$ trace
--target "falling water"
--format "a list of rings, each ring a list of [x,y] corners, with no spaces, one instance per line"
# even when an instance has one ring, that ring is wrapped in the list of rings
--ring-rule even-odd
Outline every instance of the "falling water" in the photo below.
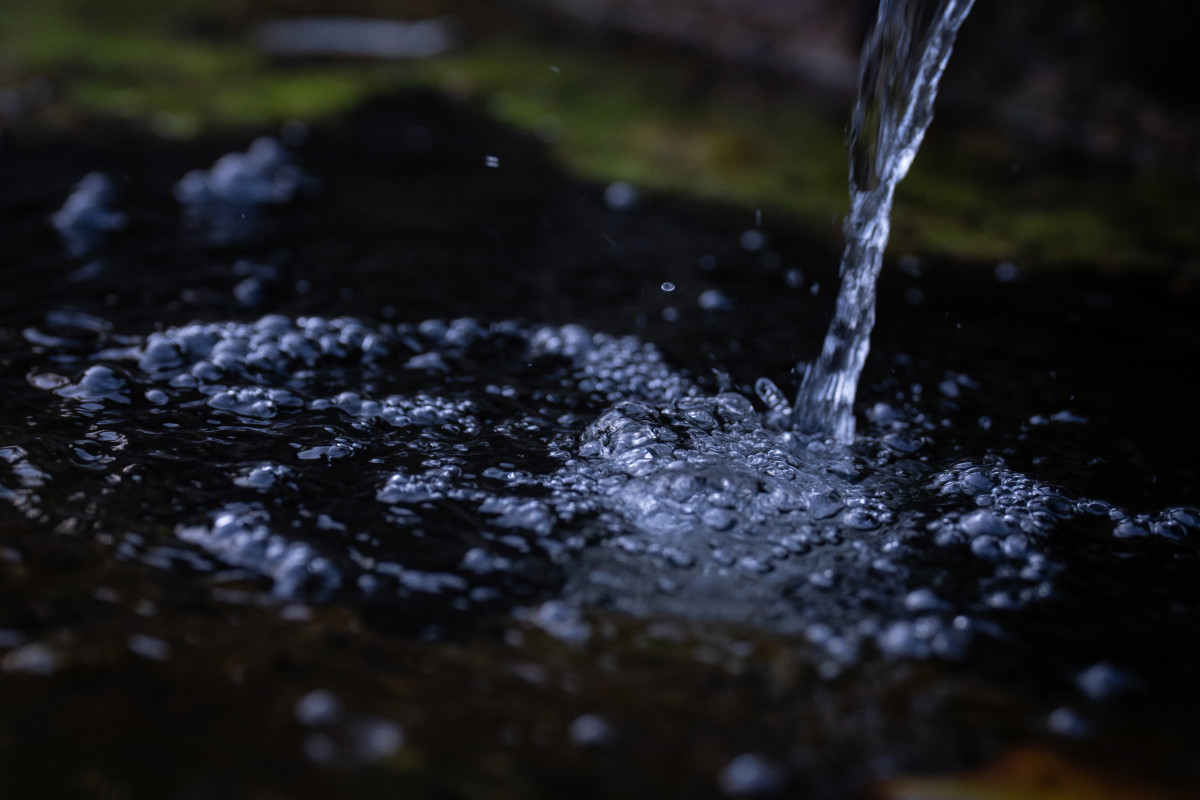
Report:
[[[846,444],[854,439],[853,407],[858,381],[869,347],[869,338],[874,323],[876,283],[889,234],[894,189],[907,173],[932,118],[938,83],[949,58],[956,34],[974,0],[881,0],[878,17],[865,45],[861,60],[858,98],[852,121],[850,149],[850,184],[851,210],[844,223],[846,245],[840,267],[842,282],[835,313],[818,360],[806,370],[793,412],[795,427],[802,432],[827,434]]]

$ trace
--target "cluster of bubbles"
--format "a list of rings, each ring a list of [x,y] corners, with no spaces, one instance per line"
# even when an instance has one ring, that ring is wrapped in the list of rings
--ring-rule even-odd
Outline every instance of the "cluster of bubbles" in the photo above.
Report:
[[[870,410],[870,427],[852,450],[790,431],[785,396],[766,381],[757,388],[766,410],[734,391],[709,395],[644,342],[568,326],[483,325],[470,319],[375,326],[353,319],[267,315],[254,322],[193,323],[120,342],[93,325],[94,351],[30,375],[31,384],[61,397],[62,412],[84,428],[71,447],[74,465],[104,474],[105,490],[89,501],[102,506],[125,488],[179,480],[159,465],[190,443],[206,439],[208,464],[188,464],[210,488],[164,508],[145,506],[143,514],[170,517],[174,534],[167,539],[131,530],[118,545],[117,556],[204,573],[264,579],[279,598],[317,599],[352,594],[402,603],[417,597],[454,610],[530,597],[526,618],[566,641],[585,641],[591,629],[582,610],[600,607],[637,615],[719,620],[803,636],[825,654],[822,669],[834,675],[869,650],[896,658],[961,657],[976,636],[1002,636],[1004,615],[1055,596],[1062,565],[1054,553],[1063,530],[1099,531],[1110,537],[1155,537],[1184,544],[1200,533],[1200,513],[1183,507],[1138,516],[1099,500],[1069,496],[1008,467],[997,457],[938,464],[923,452],[936,427],[925,415],[883,406]],[[54,487],[56,452],[31,447],[0,450],[0,496],[32,516],[54,516],[43,495]],[[43,351],[55,337],[31,330]],[[559,586],[557,599],[542,603],[549,585]]]
[[[293,163],[288,151],[275,137],[264,136],[254,141],[245,153],[229,153],[218,159],[209,170],[190,170],[174,187],[174,195],[183,208],[185,220],[194,230],[211,243],[220,245],[240,242],[252,236],[257,227],[258,210],[264,206],[288,204],[302,193],[312,192],[316,182]]]
[[[96,247],[105,236],[112,232],[124,229],[128,222],[127,214],[112,207],[117,199],[117,188],[113,180],[103,173],[95,172],[84,176],[74,188],[62,207],[50,219],[70,254],[76,256],[84,255]]]
[[[301,195],[315,192],[318,183],[294,164],[287,149],[275,137],[265,136],[254,141],[244,153],[236,152],[223,155],[207,170],[192,170],[176,183],[173,194],[182,207],[185,222],[192,231],[211,244],[224,245],[246,241],[257,231],[260,209],[265,206],[289,204]],[[129,221],[128,215],[117,208],[118,190],[116,182],[105,173],[93,172],[81,179],[60,209],[51,216],[50,221],[71,256],[85,256],[95,250],[109,234],[125,229]]]

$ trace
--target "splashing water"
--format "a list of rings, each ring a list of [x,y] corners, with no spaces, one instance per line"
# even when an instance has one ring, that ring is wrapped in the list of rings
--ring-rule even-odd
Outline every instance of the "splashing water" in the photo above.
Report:
[[[867,40],[861,60],[859,93],[851,128],[851,210],[844,224],[846,244],[840,268],[842,280],[835,313],[818,360],[806,370],[793,413],[795,427],[801,432],[827,434],[846,444],[853,441],[855,425],[853,406],[859,378],[865,362],[874,321],[876,284],[889,234],[890,214],[895,187],[908,171],[932,117],[938,83],[948,61],[957,32],[974,0],[941,0],[935,4],[918,0],[882,0],[876,22]]]
[[[892,192],[915,155],[954,34],[971,3],[884,3],[864,63],[864,92],[856,116],[845,283],[822,359],[808,373],[795,409],[769,380],[755,386],[766,412],[737,392],[710,393],[646,342],[583,328],[472,319],[379,323],[366,319],[268,312],[258,318],[182,323],[167,310],[154,327],[122,332],[118,321],[55,309],[13,341],[13,428],[0,448],[0,500],[24,518],[66,533],[84,532],[111,547],[115,558],[179,572],[219,597],[249,583],[278,599],[347,602],[424,630],[499,608],[533,605],[526,618],[567,642],[588,638],[587,609],[747,625],[814,644],[823,674],[835,674],[873,653],[895,658],[963,657],[974,642],[1012,639],[1015,615],[1058,600],[1078,577],[1065,555],[1074,543],[1095,548],[1140,545],[1182,569],[1196,564],[1200,513],[1183,505],[1146,512],[1079,495],[1008,466],[1000,454],[965,450],[937,400],[913,383],[872,408],[853,448],[832,446],[809,431],[853,440],[852,402],[866,351]],[[979,386],[964,376],[939,376],[942,398],[963,402]],[[233,183],[277,187],[274,156]],[[1065,413],[1028,420],[1038,426],[1075,425],[1080,419]],[[238,258],[229,275],[275,274]],[[1197,618],[1195,605],[1180,602],[1174,622]],[[289,199],[292,183],[278,195],[255,195],[255,203]],[[270,294],[249,303],[233,288],[238,307],[266,305]],[[223,170],[200,175],[209,195]],[[271,310],[287,313],[297,299],[284,297]],[[231,200],[204,196],[203,208]]]
[[[482,325],[470,319],[376,326],[348,318],[269,316],[253,322],[192,323],[132,338],[82,328],[92,320],[58,319],[56,327],[26,332],[51,357],[27,376],[31,389],[49,394],[58,435],[0,449],[0,494],[27,518],[104,530],[133,511],[145,519],[109,533],[117,558],[188,571],[220,593],[228,581],[262,580],[276,599],[344,600],[388,608],[426,628],[476,610],[525,602],[560,587],[529,619],[571,643],[590,635],[583,609],[745,624],[810,641],[823,655],[822,671],[834,675],[871,651],[900,658],[961,658],[975,639],[1002,636],[1004,615],[1057,596],[1064,566],[1057,555],[1060,537],[1152,539],[1181,547],[1200,530],[1200,515],[1182,506],[1143,516],[1088,498],[1071,498],[991,457],[930,463],[928,448],[940,436],[936,417],[911,400],[906,408],[876,407],[853,452],[788,432],[786,406],[761,413],[740,393],[710,395],[645,343],[568,326]],[[97,491],[71,494],[88,474]],[[188,455],[202,441],[206,461]]]

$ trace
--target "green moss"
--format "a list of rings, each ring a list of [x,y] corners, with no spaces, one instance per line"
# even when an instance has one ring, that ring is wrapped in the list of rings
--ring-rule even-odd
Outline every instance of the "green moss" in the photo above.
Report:
[[[545,137],[561,160],[577,175],[601,181],[629,180],[646,189],[687,194],[707,199],[797,217],[824,228],[847,207],[843,136],[839,127],[802,107],[783,103],[743,103],[721,94],[699,97],[681,90],[692,79],[678,64],[623,61],[619,56],[577,53],[515,43],[498,45],[415,67],[407,78],[420,82],[432,82],[484,100],[488,109],[498,120]]]

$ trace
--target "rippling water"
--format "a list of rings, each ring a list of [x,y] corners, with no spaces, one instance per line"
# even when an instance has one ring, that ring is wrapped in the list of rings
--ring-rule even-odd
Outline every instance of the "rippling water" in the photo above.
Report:
[[[1062,565],[1054,555],[1057,537],[1157,538],[1181,544],[1200,534],[1200,513],[1181,506],[1138,515],[1099,498],[1070,496],[987,455],[948,460],[924,455],[939,425],[910,398],[869,409],[870,427],[853,450],[792,432],[786,402],[768,409],[735,392],[707,393],[644,342],[585,329],[457,320],[371,326],[349,318],[265,316],[253,322],[194,323],[134,337],[114,337],[102,319],[64,314],[24,335],[41,353],[27,380],[47,395],[31,426],[54,424],[54,436],[4,448],[6,498],[29,517],[59,529],[89,527],[122,558],[198,574],[213,586],[251,574],[283,599],[356,598],[393,605],[401,615],[409,597],[437,598],[426,629],[481,606],[555,598],[548,611],[565,637],[586,636],[571,620],[585,607],[747,624],[807,638],[824,650],[829,673],[856,662],[864,645],[897,657],[963,657],[975,635],[1003,639],[1006,614],[1056,597]],[[973,391],[968,379],[950,380],[940,391],[955,395]],[[1046,425],[1084,424],[1067,412]],[[769,401],[781,394],[765,383],[760,390]]]

